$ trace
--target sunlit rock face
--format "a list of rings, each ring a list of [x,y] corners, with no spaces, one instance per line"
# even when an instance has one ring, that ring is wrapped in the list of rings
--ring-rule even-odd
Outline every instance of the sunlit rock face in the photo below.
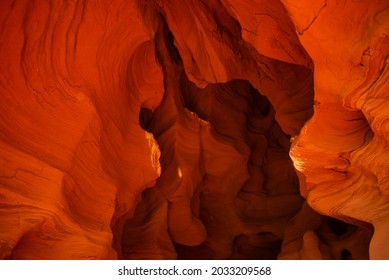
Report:
[[[387,238],[389,223],[388,179],[389,171],[388,150],[389,130],[388,115],[389,109],[388,96],[389,12],[389,1],[366,2],[362,1],[326,2],[314,4],[301,2],[296,6],[293,1],[283,1],[296,26],[301,42],[315,63],[314,80],[315,98],[314,115],[304,126],[299,136],[294,142],[290,153],[297,169],[305,175],[305,183],[302,191],[306,196],[309,204],[320,213],[357,224],[361,221],[374,225],[374,233],[370,246],[370,258],[389,259],[389,249]],[[301,10],[315,10],[310,20],[302,20]]]
[[[0,258],[7,259],[347,259],[389,258],[389,249],[386,237],[389,231],[388,208],[388,106],[389,1],[266,1],[262,0],[160,1],[0,1],[0,107]]]

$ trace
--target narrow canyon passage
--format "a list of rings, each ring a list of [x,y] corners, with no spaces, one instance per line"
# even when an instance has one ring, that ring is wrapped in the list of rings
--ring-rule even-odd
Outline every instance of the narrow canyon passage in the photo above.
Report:
[[[0,258],[5,259],[382,259],[389,259],[389,248],[386,241],[389,228],[388,175],[388,109],[389,1],[315,1],[262,0],[250,1],[210,0],[138,1],[37,1],[15,0],[0,3],[0,231]]]
[[[279,255],[288,258],[289,254],[287,250],[280,255],[286,229],[292,225],[291,221],[298,213],[305,201],[299,192],[299,183],[289,155],[291,136],[284,133],[275,119],[275,110],[267,98],[260,94],[247,80],[233,80],[226,83],[209,84],[203,89],[199,88],[186,76],[179,52],[174,45],[174,38],[166,25],[162,25],[164,29],[161,41],[157,41],[157,56],[163,70],[165,79],[165,93],[160,106],[153,112],[145,107],[141,109],[139,120],[142,128],[153,134],[161,150],[161,175],[154,187],[145,190],[132,218],[126,221],[122,238],[123,259],[166,259],[170,258],[187,259],[276,259]],[[327,220],[312,212],[300,215],[312,215],[318,221],[310,226],[320,234],[326,244],[328,240],[336,244],[327,245],[327,257],[336,259],[357,258],[368,258],[367,246],[370,235],[368,230],[359,229],[360,238],[365,242],[355,248],[346,243],[341,250],[336,243],[359,230],[339,220]],[[297,73],[291,76],[304,75],[303,82],[312,85],[312,71],[281,64],[280,68],[288,68]],[[313,87],[308,95],[303,92],[306,104],[313,104]],[[298,238],[302,238],[305,232],[300,232]],[[277,91],[268,93],[275,96]]]

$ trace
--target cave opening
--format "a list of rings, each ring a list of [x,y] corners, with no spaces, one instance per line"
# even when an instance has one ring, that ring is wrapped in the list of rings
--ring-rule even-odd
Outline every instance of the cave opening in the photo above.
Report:
[[[201,123],[205,123],[211,132],[208,137],[212,137],[216,143],[215,147],[204,145],[201,139],[198,144],[194,143],[192,149],[199,149],[190,156],[198,158],[199,166],[192,166],[186,168],[198,169],[202,180],[188,178],[197,182],[195,192],[202,194],[196,198],[196,193],[189,200],[192,207],[195,200],[199,199],[197,216],[209,232],[222,235],[223,229],[230,227],[228,220],[222,222],[215,228],[210,220],[217,216],[225,219],[220,211],[223,207],[223,199],[231,203],[229,215],[233,215],[235,219],[258,228],[248,235],[232,232],[227,233],[225,237],[231,239],[229,252],[222,256],[217,255],[218,247],[214,240],[204,240],[201,244],[190,246],[174,241],[172,243],[178,259],[207,259],[211,258],[250,259],[275,259],[281,250],[282,238],[278,229],[274,232],[263,231],[262,228],[273,218],[281,223],[285,216],[291,217],[296,214],[303,201],[299,194],[297,177],[288,154],[291,138],[283,132],[275,119],[275,111],[267,98],[259,93],[248,81],[239,80],[218,84],[211,84],[202,90],[190,82],[182,70],[177,83],[178,93],[172,99],[176,98],[176,115],[171,123],[162,129],[158,126],[158,120],[164,117],[169,104],[168,100],[153,112],[145,108],[141,109],[139,116],[141,127],[154,134],[161,148],[161,155],[162,174],[153,190],[147,192],[158,191],[168,198],[174,193],[167,184],[176,157],[181,157],[179,149],[174,151],[175,157],[171,155],[172,144],[166,144],[164,138],[169,132],[174,131],[174,145],[180,145],[180,138],[181,122],[188,122],[195,127],[196,133],[192,133],[192,137],[207,138]],[[243,165],[238,174],[232,174],[227,170],[219,177],[202,165],[216,166],[226,164],[234,168],[234,157],[239,157]],[[217,149],[217,145],[234,147],[229,151],[221,150],[218,156],[227,158],[227,161],[205,158],[203,154],[208,153],[208,149]],[[258,212],[268,212],[267,207],[280,207],[279,203],[283,204],[284,210],[281,218],[279,213],[269,213],[264,219]],[[224,179],[232,179],[232,183],[220,193],[220,189],[215,189],[211,185],[216,185],[221,189]],[[169,184],[176,185],[176,189],[189,187],[177,177],[176,181]],[[277,199],[281,196],[289,197],[290,199]],[[213,201],[213,207],[208,206],[209,201]],[[184,173],[184,176],[191,177],[191,174]],[[182,169],[186,167],[181,163]],[[129,242],[123,241],[123,245]]]
[[[168,229],[171,244],[165,247],[169,254],[176,254],[178,259],[276,259],[281,250],[283,229],[287,226],[285,219],[292,218],[299,210],[303,201],[299,194],[298,180],[288,154],[290,145],[290,136],[283,132],[275,117],[275,110],[268,98],[263,95],[247,80],[235,79],[225,83],[208,84],[205,88],[200,88],[190,81],[185,72],[182,61],[170,32],[162,31],[165,36],[157,43],[157,56],[165,73],[165,94],[161,105],[153,111],[142,107],[139,114],[139,121],[142,128],[152,133],[160,146],[162,173],[155,186],[142,194],[143,201],[157,194],[167,199],[166,220],[183,214],[179,212],[186,212],[190,219],[197,219],[206,232],[206,237],[200,240],[191,234],[197,233],[183,230],[184,237],[176,237],[174,230]],[[133,250],[128,250],[129,229],[140,217],[144,203],[140,203],[136,209],[134,217],[126,223],[122,245],[125,258],[132,258]],[[175,206],[177,199],[183,208],[176,210]],[[247,229],[242,231],[236,224],[244,224]],[[269,223],[277,225],[272,229],[267,229]],[[154,218],[149,216],[146,220],[150,221]]]

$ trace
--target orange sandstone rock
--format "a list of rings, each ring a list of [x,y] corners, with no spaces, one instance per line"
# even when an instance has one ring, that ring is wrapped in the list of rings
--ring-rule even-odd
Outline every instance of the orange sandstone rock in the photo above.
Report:
[[[366,1],[339,3],[335,1],[310,2],[301,0],[298,5],[289,1],[283,1],[299,31],[300,40],[315,64],[314,78],[315,82],[315,105],[313,118],[303,127],[299,137],[294,141],[291,151],[291,155],[297,169],[305,175],[308,202],[313,208],[321,213],[354,223],[361,221],[373,224],[375,231],[370,248],[370,258],[388,259],[389,249],[386,245],[385,236],[389,203],[386,193],[388,186],[387,176],[389,168],[387,162],[388,154],[386,150],[388,138],[386,121],[388,112],[387,103],[387,58],[389,50],[388,32],[389,28],[389,3],[385,1],[370,2]],[[311,17],[306,13],[301,11],[311,11]]]
[[[0,2],[0,258],[7,259],[349,259],[389,258],[386,237],[388,230],[387,102],[388,1],[290,1],[286,0],[136,1],[18,1]]]

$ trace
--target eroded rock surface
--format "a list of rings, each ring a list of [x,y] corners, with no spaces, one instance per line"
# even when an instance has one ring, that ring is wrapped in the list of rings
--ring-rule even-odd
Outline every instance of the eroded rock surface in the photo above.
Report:
[[[348,259],[389,258],[386,236],[389,231],[388,208],[388,106],[389,1],[312,1],[264,0],[158,1],[7,1],[0,2],[0,216],[0,258],[12,259]]]

